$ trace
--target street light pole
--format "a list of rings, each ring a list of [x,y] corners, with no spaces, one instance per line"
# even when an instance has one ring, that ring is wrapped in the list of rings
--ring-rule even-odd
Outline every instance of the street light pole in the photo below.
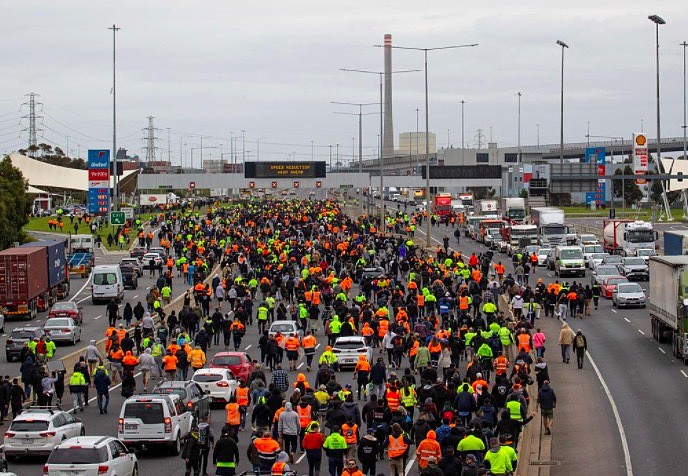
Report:
[[[687,140],[686,131],[687,128],[686,121],[686,49],[688,46],[688,42],[684,41],[679,45],[683,47],[683,123],[682,127],[683,131],[683,160],[688,160],[687,151]],[[684,218],[687,218],[688,214],[688,190],[684,189],[682,193],[684,208]]]
[[[113,108],[113,141],[112,160],[114,165],[113,169],[114,175],[113,183],[114,199],[111,208],[116,211],[119,210],[119,189],[117,151],[116,116],[116,33],[121,29],[114,24],[109,28],[113,33],[113,75],[112,86]]]
[[[479,46],[476,42],[475,44],[454,45],[441,47],[427,48],[396,46],[385,46],[390,48],[410,50],[420,51],[424,51],[424,65],[425,87],[425,140],[426,162],[426,199],[427,205],[426,210],[428,215],[426,223],[426,243],[429,248],[431,245],[430,214],[430,166],[429,143],[428,137],[429,135],[429,117],[428,78],[428,61],[427,59],[429,51],[462,48]],[[384,47],[381,45],[374,45],[377,47]]]
[[[556,42],[557,45],[561,46],[561,77],[560,100],[560,163],[564,164],[563,163],[564,151],[564,50],[569,47],[566,43],[558,39]]]
[[[461,100],[461,151],[461,155],[462,165],[465,165],[464,158],[465,147],[464,134],[464,106],[466,102],[465,100]]]
[[[657,145],[656,164],[655,164],[658,174],[660,170],[661,152],[661,138],[660,99],[660,87],[659,64],[659,26],[667,23],[662,18],[656,15],[651,15],[647,18],[655,24],[656,32],[656,106],[657,138]],[[667,220],[673,219],[672,218],[664,181],[662,179],[660,182],[662,189],[662,199],[665,210]]]

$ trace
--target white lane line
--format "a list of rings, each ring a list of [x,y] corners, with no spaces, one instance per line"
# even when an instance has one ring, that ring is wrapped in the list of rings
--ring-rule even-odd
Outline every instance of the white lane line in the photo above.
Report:
[[[638,332],[642,334],[642,335],[646,335],[645,334],[642,330],[638,329]]]
[[[411,458],[407,464],[406,468],[405,469],[405,476],[407,476],[412,468],[413,468],[413,464],[414,464],[416,459],[415,456]]]
[[[684,370],[680,370],[680,371],[684,377],[688,378],[688,375]]]
[[[132,299],[137,299],[138,297],[138,295],[136,295],[132,297],[134,298]]]
[[[306,454],[305,452],[304,454],[303,454],[297,459],[296,464],[302,463],[300,462],[305,458]]]
[[[666,354],[665,350],[660,347],[658,347],[659,351],[663,353],[664,354]]]
[[[90,298],[88,297],[82,299],[78,301],[77,300],[77,304],[79,304],[84,301]]]
[[[103,316],[98,316],[93,319],[96,320],[97,320],[101,318]]]
[[[249,345],[245,347],[245,350],[249,350],[252,346],[250,343]]]
[[[624,317],[624,320],[629,323],[630,323],[630,320],[628,318]]]
[[[612,409],[617,426],[618,431],[620,436],[624,455],[626,472],[626,476],[633,476],[632,463],[628,446],[628,443],[619,412],[613,397],[605,380],[604,380],[600,371],[593,359],[590,353],[586,350],[586,354],[605,392]]]
[[[300,369],[304,364],[302,361],[297,367],[297,369]]]
[[[612,309],[610,310],[614,313],[616,313],[618,312],[614,309]]]
[[[70,302],[74,300],[86,287],[89,283],[91,278],[91,274],[90,273],[84,284],[79,290],[69,301]]]
[[[321,345],[319,342],[315,347],[315,349],[318,349]]]

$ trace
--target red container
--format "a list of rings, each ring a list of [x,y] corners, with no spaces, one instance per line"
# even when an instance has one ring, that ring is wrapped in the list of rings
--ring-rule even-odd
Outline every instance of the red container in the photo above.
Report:
[[[19,247],[5,250],[0,253],[0,302],[30,301],[49,290],[49,285],[47,267],[46,247],[35,248],[31,247]]]

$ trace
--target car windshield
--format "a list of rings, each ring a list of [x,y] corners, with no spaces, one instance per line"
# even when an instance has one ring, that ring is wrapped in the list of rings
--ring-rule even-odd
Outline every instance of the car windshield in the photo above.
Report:
[[[638,293],[642,292],[642,289],[640,285],[636,283],[631,283],[629,284],[620,284],[617,288],[617,289],[620,294],[627,293]]]
[[[583,257],[582,253],[580,249],[562,249],[561,252],[560,258],[563,259],[582,259]]]
[[[84,448],[76,446],[71,446],[67,447],[54,449],[50,454],[47,461],[48,464],[71,464],[78,465],[104,463],[108,461],[108,455],[105,447],[97,448]]]
[[[128,402],[125,406],[124,418],[137,418],[141,420],[143,424],[163,423],[163,407],[161,403],[157,402]]]
[[[619,273],[619,270],[615,267],[601,267],[596,270],[596,274],[601,275],[615,275]]]
[[[607,253],[595,253],[593,254],[592,255],[592,259],[595,260],[600,260],[600,261],[609,256],[609,254]]]
[[[270,331],[273,332],[279,332],[283,333],[288,332],[293,332],[295,327],[291,324],[279,324],[271,326]]]
[[[627,282],[627,280],[628,279],[619,277],[620,278],[611,278],[607,279],[607,285],[611,285],[614,286],[618,284],[623,282]]]
[[[528,246],[525,248],[525,252],[526,252],[529,254],[535,253],[537,254],[540,248],[539,246]]]
[[[640,258],[625,258],[624,260],[624,264],[627,265],[638,265],[645,266],[646,264],[644,259]]]
[[[58,302],[53,305],[51,309],[55,311],[68,310],[73,310],[76,308],[75,307],[74,303],[68,302]]]
[[[647,249],[646,250],[642,249],[637,251],[637,255],[642,257],[643,256],[652,256],[656,255],[656,254],[655,250]]]
[[[11,339],[32,339],[35,335],[34,331],[20,330],[14,329],[16,330],[13,330],[10,336]]]
[[[52,319],[48,319],[45,323],[44,327],[69,327],[72,321],[71,319],[59,318],[54,318]]]
[[[551,251],[551,249],[547,248],[541,248],[537,253],[538,255],[543,256],[544,256],[550,253]]]
[[[232,366],[241,365],[242,361],[241,357],[233,355],[226,355],[222,356],[215,356],[212,360],[212,365],[228,366]]]
[[[617,264],[622,262],[622,258],[621,256],[613,255],[609,255],[608,257],[604,258],[604,260],[605,264],[610,263]]]
[[[49,425],[48,421],[40,420],[20,420],[12,422],[10,429],[11,431],[22,432],[39,432],[47,430]]]
[[[98,285],[113,285],[117,282],[115,273],[99,273],[94,275],[93,284]]]
[[[629,236],[628,241],[632,243],[650,243],[654,242],[654,232],[649,230],[635,231],[636,230],[629,232]]]
[[[603,253],[604,251],[603,247],[600,245],[588,245],[586,246],[585,247],[585,253]]]
[[[338,349],[347,350],[354,350],[365,347],[365,343],[360,341],[341,341],[335,343],[334,348]]]
[[[193,381],[201,383],[217,382],[223,379],[223,376],[220,374],[200,374],[196,373],[193,377]]]
[[[166,394],[174,394],[178,395],[181,399],[185,399],[187,396],[186,391],[184,388],[174,387],[164,387],[160,388],[160,387],[155,389],[155,393]]]

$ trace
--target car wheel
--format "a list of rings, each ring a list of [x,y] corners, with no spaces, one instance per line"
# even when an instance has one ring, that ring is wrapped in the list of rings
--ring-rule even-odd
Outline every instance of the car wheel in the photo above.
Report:
[[[171,453],[176,456],[180,454],[181,452],[181,442],[179,436],[178,434],[173,445],[171,449]]]
[[[135,464],[132,471],[131,476],[138,476],[138,466]]]

